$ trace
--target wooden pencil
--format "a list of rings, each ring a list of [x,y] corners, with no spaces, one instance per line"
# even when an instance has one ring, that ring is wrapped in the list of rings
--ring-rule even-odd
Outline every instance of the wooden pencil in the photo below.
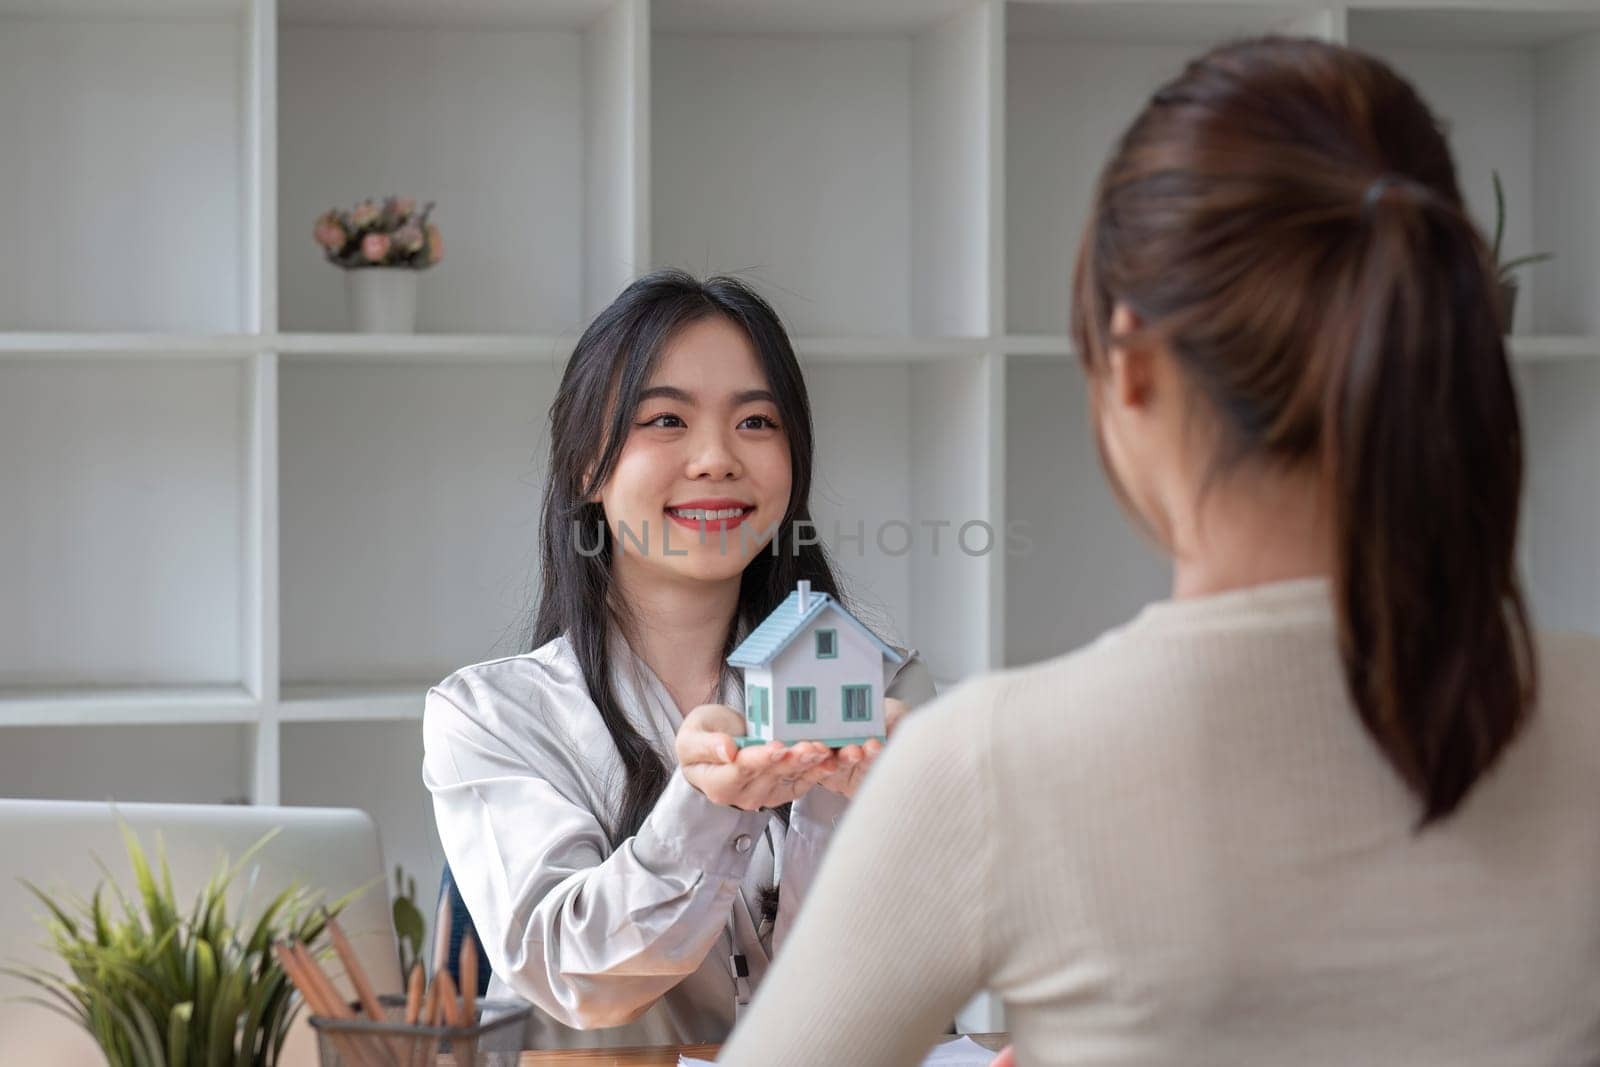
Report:
[[[328,917],[325,926],[331,942],[367,1016],[375,1022],[384,1022],[386,1017],[383,1009],[351,945],[335,919]]]
[[[408,982],[405,1021],[408,1025],[414,1025],[418,1023],[423,1001],[424,988],[426,980],[424,965],[420,961],[414,964]]]
[[[291,946],[291,950],[297,957],[313,983],[320,989],[323,1000],[330,1009],[331,1017],[341,1021],[350,1021],[357,1017],[331,979],[311,954],[307,945],[295,941]],[[349,1057],[355,1067],[384,1067],[385,1054],[370,1042],[354,1035],[349,1035],[353,1054]]]
[[[438,1002],[439,990],[437,979],[427,986],[419,1021],[421,1025],[432,1027],[439,1025],[439,1006]]]
[[[441,969],[436,976],[435,980],[440,990],[438,998],[445,1024],[451,1027],[460,1027],[464,1025],[461,1014],[462,1010],[455,984],[448,970]]]
[[[459,972],[461,977],[462,1012],[465,1026],[476,1030],[478,1024],[477,1001],[478,969],[478,957],[475,938],[469,935],[464,937],[458,959]],[[476,1037],[464,1040],[461,1054],[457,1058],[459,1067],[475,1067],[477,1047]]]
[[[475,940],[470,936],[463,939],[459,957],[460,989],[463,1000],[463,1013],[467,1021],[467,1025],[476,1025],[476,1004],[479,968],[479,963]]]
[[[331,943],[344,966],[345,972],[356,992],[363,1011],[374,1023],[383,1024],[387,1022],[387,1016],[351,944],[334,917],[328,916],[324,924]],[[391,1062],[399,1063],[404,1055],[404,1042],[384,1036],[381,1041]]]
[[[338,1020],[341,1006],[336,995],[330,1003],[324,988],[312,972],[314,965],[304,953],[303,945],[297,952],[295,943],[278,942],[273,947],[280,964],[314,1015]],[[329,1037],[342,1058],[350,1062],[353,1067],[370,1067],[367,1057],[363,1056],[359,1043],[346,1034],[329,1032]],[[343,1008],[345,1016],[349,1015],[348,1008]]]

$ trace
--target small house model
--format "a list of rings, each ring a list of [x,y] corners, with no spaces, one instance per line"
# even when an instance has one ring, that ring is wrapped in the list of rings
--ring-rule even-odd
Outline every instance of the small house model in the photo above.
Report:
[[[728,664],[744,672],[747,727],[741,747],[776,740],[785,742],[818,741],[835,748],[886,737],[882,698],[886,675],[885,663],[897,667],[905,658],[884,642],[827,593],[812,593],[809,581],[804,581],[728,656]]]

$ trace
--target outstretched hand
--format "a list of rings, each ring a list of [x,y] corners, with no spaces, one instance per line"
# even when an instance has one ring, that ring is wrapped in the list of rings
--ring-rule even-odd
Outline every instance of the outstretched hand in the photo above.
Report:
[[[745,717],[727,705],[708,704],[697,707],[686,716],[676,735],[676,751],[680,768],[691,785],[715,803],[751,811],[778,806],[793,801],[834,772],[836,759],[827,747],[817,742],[802,742],[789,746],[776,741],[740,749],[734,740],[745,734]]]
[[[829,765],[829,773],[819,781],[820,786],[847,797],[853,797],[871,766],[883,750],[885,742],[873,739],[862,745],[847,745],[833,755]],[[891,737],[898,724],[909,710],[909,706],[896,698],[884,698],[886,735]]]

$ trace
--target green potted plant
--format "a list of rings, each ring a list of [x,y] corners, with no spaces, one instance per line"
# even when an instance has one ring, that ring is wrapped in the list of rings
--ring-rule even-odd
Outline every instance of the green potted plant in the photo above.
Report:
[[[1523,267],[1553,259],[1553,253],[1540,253],[1525,255],[1502,263],[1501,253],[1506,217],[1503,186],[1497,170],[1492,175],[1496,212],[1492,254],[1496,268],[1501,297],[1506,334],[1511,333],[1519,285],[1513,273]]]
[[[80,898],[64,903],[30,883],[23,883],[46,907],[50,946],[65,964],[65,974],[28,966],[4,968],[6,972],[35,986],[41,995],[26,999],[82,1025],[100,1047],[110,1067],[271,1067],[276,1063],[299,1002],[272,949],[281,937],[311,942],[354,893],[324,910],[308,891],[292,886],[273,898],[250,920],[229,921],[226,896],[230,884],[274,834],[264,836],[231,866],[223,860],[186,915],[180,913],[165,854],[158,841],[159,879],[132,830],[122,828],[134,879],[132,899],[109,876],[86,902]],[[107,882],[116,906],[108,905]]]

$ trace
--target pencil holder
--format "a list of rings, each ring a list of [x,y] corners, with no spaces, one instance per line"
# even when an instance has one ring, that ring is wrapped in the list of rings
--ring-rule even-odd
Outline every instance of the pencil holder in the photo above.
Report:
[[[378,1000],[387,1018],[381,1023],[364,1018],[346,1019],[312,1016],[309,1022],[317,1033],[321,1067],[436,1067],[444,1056],[456,1067],[517,1067],[529,1006],[513,1001],[480,1001],[473,1026],[430,1026],[405,1023],[406,998],[385,995]]]

